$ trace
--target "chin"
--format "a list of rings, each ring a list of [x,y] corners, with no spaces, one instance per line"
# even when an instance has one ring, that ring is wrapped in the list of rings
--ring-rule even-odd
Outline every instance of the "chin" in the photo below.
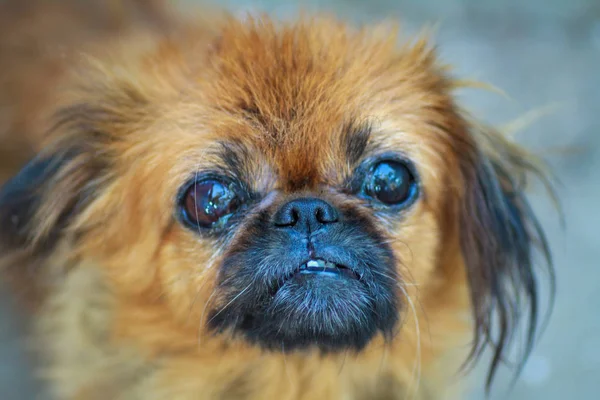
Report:
[[[317,15],[284,22],[262,17],[239,19],[214,9],[182,15],[159,1],[122,1],[115,8],[93,0],[87,9],[69,1],[54,3],[7,1],[0,6],[0,27],[11,35],[0,35],[0,74],[12,83],[12,91],[0,93],[0,137],[2,148],[14,149],[10,157],[0,157],[0,264],[3,278],[32,324],[28,333],[45,387],[59,399],[280,399],[283,392],[291,399],[447,399],[462,396],[455,378],[463,366],[483,365],[482,352],[492,352],[487,381],[479,383],[490,389],[497,368],[508,358],[510,341],[522,321],[527,333],[523,355],[513,362],[520,367],[535,344],[538,318],[544,303],[536,288],[542,277],[553,279],[551,263],[532,262],[539,255],[550,261],[550,249],[522,186],[527,178],[545,178],[540,160],[459,106],[455,93],[465,82],[448,74],[426,37],[409,44],[398,42],[394,28],[381,24],[360,30],[333,18]],[[62,53],[38,51],[58,46]]]

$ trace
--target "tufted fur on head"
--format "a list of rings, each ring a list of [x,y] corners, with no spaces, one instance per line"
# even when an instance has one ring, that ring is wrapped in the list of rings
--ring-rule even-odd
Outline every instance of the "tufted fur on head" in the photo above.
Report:
[[[28,142],[30,161],[1,166],[12,175],[0,189],[0,239],[4,277],[13,277],[12,287],[37,304],[32,317],[38,322],[34,338],[45,360],[42,370],[53,391],[61,398],[227,399],[397,398],[446,399],[456,387],[450,381],[465,359],[477,360],[485,348],[493,350],[489,384],[524,316],[528,330],[526,354],[533,346],[540,307],[535,249],[550,259],[545,237],[524,195],[525,177],[543,175],[535,158],[491,128],[476,122],[454,102],[454,92],[461,84],[438,59],[426,39],[398,45],[396,30],[383,26],[354,29],[328,16],[283,23],[264,17],[240,21],[219,13],[183,19],[152,5],[152,18],[141,18],[127,7],[119,8],[128,28],[95,29],[99,17],[72,12],[67,26],[56,20],[34,37],[46,46],[57,46],[56,32],[67,30],[67,37],[90,37],[68,41],[68,57],[61,59],[33,52],[27,62],[38,64],[33,72],[22,71],[19,63],[4,64],[14,53],[5,42],[0,53],[2,76],[15,77],[17,97],[1,99],[0,137],[6,144]],[[275,212],[287,203],[306,196],[335,205],[345,226],[332,236],[366,286],[341,285],[337,294],[317,285],[311,294],[293,290],[281,308],[267,306],[280,274],[296,273],[295,244],[270,225]],[[244,205],[218,234],[186,225],[180,214],[182,192],[203,173],[226,178],[245,192]],[[372,164],[383,157],[408,164],[416,181],[414,202],[402,209],[386,207],[356,193]],[[58,72],[36,91],[25,84],[34,72],[53,67]],[[12,30],[28,24],[26,17],[12,10]],[[147,10],[148,3],[133,0],[128,6]],[[58,9],[74,10],[66,1]],[[44,99],[32,107],[29,100]]]

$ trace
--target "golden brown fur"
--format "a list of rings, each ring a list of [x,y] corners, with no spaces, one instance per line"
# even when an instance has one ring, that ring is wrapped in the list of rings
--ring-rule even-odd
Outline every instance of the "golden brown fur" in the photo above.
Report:
[[[470,284],[485,289],[490,276],[476,268],[493,256],[476,238],[494,227],[486,224],[490,216],[487,208],[478,214],[481,194],[477,190],[479,157],[508,175],[498,177],[503,190],[519,190],[510,177],[518,179],[530,167],[518,150],[489,130],[475,127],[454,102],[453,92],[458,85],[424,40],[399,47],[395,31],[382,26],[358,31],[324,17],[283,24],[264,18],[240,22],[232,18],[197,16],[191,24],[144,1],[130,1],[123,8],[86,10],[69,2],[34,4],[23,10],[9,2],[0,13],[0,72],[2,87],[0,95],[0,180],[13,175],[37,152],[60,157],[59,170],[39,186],[43,198],[26,227],[4,239],[8,248],[3,265],[23,290],[36,286],[40,301],[34,315],[39,322],[34,341],[44,349],[44,375],[60,399],[386,399],[390,398],[448,399],[461,388],[452,383],[471,348],[473,329],[484,343],[490,328],[488,293],[472,292]],[[204,325],[224,249],[211,240],[202,240],[172,219],[173,195],[193,171],[210,164],[215,141],[228,139],[240,142],[252,150],[254,161],[244,166],[262,191],[273,189],[288,193],[336,185],[351,171],[336,145],[349,125],[364,121],[372,124],[377,147],[400,150],[419,167],[425,194],[401,221],[381,221],[406,283],[399,295],[407,302],[399,334],[390,344],[377,336],[363,352],[323,356],[315,353],[287,354],[264,352],[238,338],[211,334]]]

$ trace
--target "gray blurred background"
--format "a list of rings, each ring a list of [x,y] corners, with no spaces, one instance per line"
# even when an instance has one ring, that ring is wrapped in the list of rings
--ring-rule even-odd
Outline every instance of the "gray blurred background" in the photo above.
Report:
[[[560,181],[558,191],[564,212],[566,227],[561,227],[558,214],[547,200],[534,194],[531,198],[548,234],[556,262],[558,290],[554,312],[546,331],[512,391],[506,392],[510,378],[509,371],[503,370],[490,399],[533,400],[598,399],[600,382],[600,77],[600,0],[373,0],[369,1],[345,0],[295,2],[229,0],[221,2],[237,12],[264,10],[285,17],[294,15],[300,3],[303,9],[331,11],[353,22],[367,22],[389,18],[400,19],[406,33],[415,33],[426,23],[439,23],[436,39],[441,57],[454,65],[456,74],[490,83],[506,92],[507,97],[483,91],[466,91],[461,94],[462,101],[479,116],[492,123],[505,125],[537,111],[548,112],[518,132],[517,140],[546,157]],[[11,301],[4,296],[0,300],[0,399],[35,399],[35,386],[29,377],[19,342],[20,323],[11,312]],[[483,399],[482,380],[475,379],[476,386],[469,399]],[[484,372],[475,370],[475,378]]]

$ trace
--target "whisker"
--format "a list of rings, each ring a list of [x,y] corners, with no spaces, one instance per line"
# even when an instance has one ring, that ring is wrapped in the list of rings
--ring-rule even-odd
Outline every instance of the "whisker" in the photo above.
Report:
[[[393,282],[394,282],[398,279],[397,278],[383,272],[372,269],[371,272],[372,273],[383,277]]]
[[[413,302],[404,287],[399,284],[398,286],[404,295],[411,309],[413,316],[415,320],[415,332],[417,336],[416,352],[415,361],[413,369],[411,376],[411,383],[409,387],[408,393],[412,399],[417,395],[419,388],[421,376],[421,338],[419,322],[417,313]],[[413,384],[415,385],[413,389]]]
[[[287,360],[287,356],[285,350],[285,346],[283,342],[282,344],[282,350],[284,366],[285,373],[287,377],[288,381],[289,384],[292,385],[292,380],[291,376],[289,372]]]
[[[204,321],[205,314],[209,304],[213,297],[217,292],[216,287],[215,287],[207,300],[203,309],[199,323],[197,336],[198,334],[198,344],[201,345],[202,343],[202,338],[201,331],[202,333],[202,328],[204,325],[203,321]]]
[[[199,216],[197,204],[194,205],[197,229],[198,233],[201,233],[201,228],[199,222]],[[198,180],[199,168],[197,168],[195,173],[195,177],[194,178],[196,182]],[[194,182],[193,187],[194,192],[196,192],[196,185]],[[196,193],[194,193],[194,196],[196,196]]]
[[[253,282],[249,283],[246,287],[231,300],[213,316],[211,318],[207,323],[208,325],[215,318],[224,311],[236,300],[246,292],[254,283],[254,280]]]
[[[202,328],[204,324],[204,320],[207,309],[213,297],[217,292],[217,288],[215,287],[206,302],[201,315],[198,328],[198,341],[199,345],[202,343],[201,338],[201,334]],[[234,277],[229,277],[223,281],[223,284],[228,282],[229,280],[233,278]],[[208,320],[207,325],[209,321]]]
[[[198,288],[190,305],[188,310],[188,314],[186,318],[186,322],[189,322],[193,309],[200,295],[202,289],[205,285],[206,283],[206,279]]]
[[[389,347],[390,345],[389,343],[385,343],[383,347],[383,348],[379,365],[378,374],[379,375],[381,376],[383,374],[383,370],[385,362],[386,362],[389,351]]]
[[[190,318],[194,307],[198,299],[202,289],[206,284],[208,281],[208,279],[204,279],[204,280],[197,290],[188,311],[187,321],[189,322],[189,318]],[[211,269],[214,264],[215,264],[218,251],[217,251],[208,260],[206,268],[199,274],[197,275],[200,275],[206,271],[207,270]]]
[[[342,375],[341,374],[346,362],[348,351],[347,349],[344,353],[344,354],[341,365],[338,371],[338,375]]]

